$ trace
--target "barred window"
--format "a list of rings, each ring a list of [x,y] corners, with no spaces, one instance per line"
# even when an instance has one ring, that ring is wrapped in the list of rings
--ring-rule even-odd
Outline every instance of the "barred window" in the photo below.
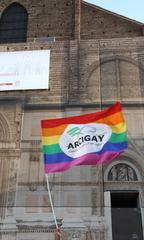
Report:
[[[21,5],[17,3],[13,3],[7,7],[4,11],[1,16],[0,23],[0,43],[15,43],[26,42],[27,34],[27,29],[28,15],[26,9]]]

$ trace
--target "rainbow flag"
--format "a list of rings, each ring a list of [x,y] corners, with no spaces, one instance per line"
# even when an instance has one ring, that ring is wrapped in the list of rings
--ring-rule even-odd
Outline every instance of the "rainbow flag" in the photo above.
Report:
[[[108,163],[114,159],[122,153],[128,146],[127,140],[126,125],[122,113],[121,104],[118,102],[113,105],[107,109],[100,112],[92,113],[79,116],[55,119],[43,120],[41,121],[42,133],[42,139],[44,158],[44,165],[45,173],[61,172],[66,170],[73,166],[80,165],[92,165],[99,164]]]

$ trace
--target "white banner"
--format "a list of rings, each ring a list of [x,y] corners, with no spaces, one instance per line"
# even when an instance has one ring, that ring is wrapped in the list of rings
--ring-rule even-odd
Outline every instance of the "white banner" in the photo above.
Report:
[[[49,87],[49,76],[50,54],[50,50],[34,50],[32,51],[28,51],[6,52],[0,52],[0,91],[13,90],[20,90],[41,89],[48,89]]]
[[[75,158],[77,158],[89,153],[96,153],[102,150],[102,149],[106,142],[110,139],[112,132],[111,128],[108,125],[99,123],[90,123],[88,124],[72,124],[68,125],[63,133],[60,138],[59,143],[60,147],[64,153],[70,157]]]

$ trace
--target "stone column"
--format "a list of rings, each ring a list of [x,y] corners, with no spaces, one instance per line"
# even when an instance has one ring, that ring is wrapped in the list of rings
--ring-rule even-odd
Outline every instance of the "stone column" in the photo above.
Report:
[[[75,22],[74,33],[74,38],[78,40],[80,40],[80,36],[81,22],[81,0],[75,0],[75,20],[74,18]]]
[[[79,99],[79,78],[80,80],[79,71],[79,41],[77,40],[75,41],[70,41],[69,54],[69,88],[68,92],[69,96],[69,103],[78,103]]]

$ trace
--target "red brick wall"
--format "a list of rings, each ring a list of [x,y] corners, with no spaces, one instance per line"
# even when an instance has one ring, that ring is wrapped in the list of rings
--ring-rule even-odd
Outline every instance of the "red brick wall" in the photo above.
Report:
[[[20,0],[16,1],[25,7],[28,13],[28,31],[27,38],[28,36],[28,41],[32,40],[33,38],[46,37],[60,37],[61,39],[66,38],[71,38],[72,40],[74,33],[74,1],[72,0],[46,0],[48,1],[42,0],[38,1],[38,0]],[[5,8],[15,1],[7,0],[1,0],[0,7],[0,13],[1,15]]]
[[[28,24],[27,41],[29,42],[36,38],[55,37],[59,40],[74,39],[79,39],[81,36],[81,39],[93,39],[123,37],[130,37],[139,36],[143,35],[142,25],[133,22],[126,19],[110,13],[107,11],[86,3],[82,2],[80,5],[80,0],[39,0],[41,1],[35,0],[17,0],[17,2],[24,6],[28,13]],[[2,14],[6,7],[16,1],[12,0],[1,0],[0,9],[0,14]]]
[[[82,3],[81,6],[81,39],[95,39],[105,38],[128,37],[141,36],[142,34],[142,25],[138,24],[137,24],[122,17],[118,17],[117,15],[113,14],[110,13],[99,8],[86,3]]]

